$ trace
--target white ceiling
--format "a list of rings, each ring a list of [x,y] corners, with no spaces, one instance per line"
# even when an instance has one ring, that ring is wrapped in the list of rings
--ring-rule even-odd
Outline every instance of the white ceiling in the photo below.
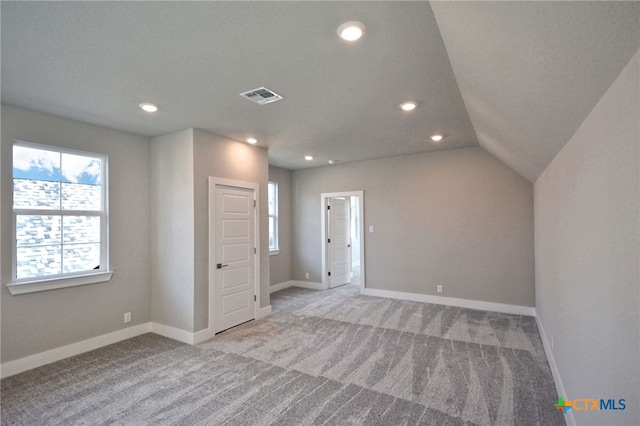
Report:
[[[323,165],[331,158],[344,162],[480,145],[532,182],[572,135],[640,45],[638,2],[293,2],[264,2],[2,2],[2,102],[148,136],[157,136],[195,127],[241,141],[252,135],[269,151],[270,164],[293,169]],[[367,26],[365,38],[351,45],[336,36],[337,27],[347,20],[359,20]],[[237,95],[263,85],[283,96],[284,100],[260,107]],[[137,107],[144,101],[157,103],[161,110],[152,116]],[[408,99],[420,103],[413,113],[402,112],[397,106]],[[444,133],[445,139],[437,145],[428,139],[433,133]],[[313,163],[302,160],[305,154],[315,155]]]

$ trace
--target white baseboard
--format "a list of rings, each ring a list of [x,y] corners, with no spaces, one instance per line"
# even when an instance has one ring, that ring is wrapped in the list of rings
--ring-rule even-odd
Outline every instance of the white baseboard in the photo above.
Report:
[[[258,320],[267,317],[271,315],[271,305],[265,307],[258,309],[258,310],[256,314],[256,318],[254,319]]]
[[[193,334],[193,343],[189,343],[195,345],[206,341],[211,339],[215,337],[215,333],[212,328],[209,328],[202,330]]]
[[[529,316],[535,316],[535,308],[523,306],[471,300],[447,297],[384,290],[365,288],[362,294],[370,296],[383,297],[404,300],[422,302],[473,309],[496,312]]]
[[[158,323],[148,322],[75,343],[4,363],[0,364],[0,377],[4,378],[51,363],[143,334],[150,332],[188,344],[196,344],[210,339],[216,335],[208,329],[194,333]],[[528,307],[437,296],[372,289],[364,289],[363,295],[448,305],[476,309],[531,316],[535,316],[535,309]],[[559,395],[566,396],[565,392],[543,328],[538,320],[538,325]],[[283,285],[292,286],[316,290],[325,290],[322,283],[302,281],[289,281],[272,287]],[[256,320],[271,315],[271,305],[260,309],[256,313]],[[570,410],[566,417],[570,425],[574,425],[573,416]]]
[[[165,329],[165,327],[172,330],[167,330],[168,334],[158,333],[164,336],[190,344],[195,345],[214,338],[216,334],[211,327],[192,334],[191,340],[188,342],[189,336],[186,334],[191,334],[182,330],[179,330],[172,327],[161,326]],[[267,317],[271,315],[271,305],[256,310],[255,320],[258,320]]]
[[[309,289],[316,290],[325,290],[326,288],[322,283],[306,281],[295,280],[291,280],[270,286],[270,294],[290,287],[296,287]]]
[[[168,338],[182,342],[188,344],[193,345],[195,341],[195,337],[198,333],[194,333],[190,332],[170,326],[154,322],[151,322],[151,332]],[[199,333],[202,333],[209,330],[200,331]]]
[[[0,378],[4,378],[70,357],[150,332],[191,345],[197,344],[213,338],[216,334],[210,328],[194,333],[155,322],[149,322],[120,330],[75,343],[0,364]],[[271,305],[258,309],[256,313],[256,320],[267,317],[271,314]]]
[[[281,283],[273,285],[270,286],[270,293],[273,293],[290,287],[293,286],[294,281],[286,281]]]
[[[68,345],[32,355],[12,361],[0,364],[0,377],[4,378],[51,363],[102,347],[146,333],[151,332],[151,322],[142,324],[109,333]]]
[[[552,374],[558,395],[568,399],[568,395],[562,381],[551,347],[550,342],[539,317],[536,315],[536,321],[546,355]],[[573,410],[569,410],[565,415],[565,420],[568,426],[575,426],[576,422],[573,414]]]
[[[316,290],[326,290],[326,289],[323,283],[314,282],[302,281],[295,280],[293,281],[292,282],[292,286],[296,287],[309,289]]]

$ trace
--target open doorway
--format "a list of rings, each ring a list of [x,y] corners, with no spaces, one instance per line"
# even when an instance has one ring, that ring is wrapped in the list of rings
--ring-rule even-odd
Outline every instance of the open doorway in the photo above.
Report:
[[[322,213],[322,221],[321,228],[323,285],[325,289],[332,288],[347,284],[359,285],[361,293],[365,287],[364,266],[364,224],[363,220],[364,202],[363,190],[337,193],[321,193]]]

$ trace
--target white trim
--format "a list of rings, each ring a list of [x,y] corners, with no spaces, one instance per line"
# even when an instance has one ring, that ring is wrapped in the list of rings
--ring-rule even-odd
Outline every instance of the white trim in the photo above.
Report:
[[[404,300],[437,304],[460,307],[479,310],[490,311],[518,315],[535,316],[535,308],[531,307],[490,302],[455,298],[393,291],[365,288],[362,294],[369,296],[382,297]]]
[[[156,334],[184,343],[192,345],[194,344],[195,337],[195,333],[190,332],[170,326],[154,322],[150,322],[150,331]]]
[[[11,283],[6,285],[12,295],[17,295],[52,290],[62,288],[85,285],[110,281],[113,273],[113,271],[109,271],[105,272],[93,273],[81,275],[61,277],[52,279],[33,281],[28,281],[16,283]]]
[[[0,366],[0,377],[4,378],[48,364],[106,346],[124,340],[147,333],[151,331],[151,323],[144,323],[78,342],[32,355],[12,361],[4,363]]]
[[[358,204],[360,245],[360,257],[361,273],[359,285],[361,294],[366,290],[365,268],[364,211],[364,191],[353,191],[326,193],[321,193],[321,257],[322,289],[328,289],[329,285],[327,271],[327,253],[328,249],[327,244],[327,225],[326,221],[327,217],[327,199],[334,197],[347,197],[356,196],[359,200]],[[299,287],[312,288],[310,287],[299,286]]]
[[[60,205],[60,209],[45,210],[25,207],[12,209],[12,281],[7,286],[12,295],[23,294],[109,281],[113,272],[109,271],[109,254],[110,248],[109,235],[109,158],[107,154],[79,150],[51,145],[18,140],[14,140],[12,150],[16,146],[53,152],[61,155],[68,154],[101,160],[101,179],[100,187],[101,209],[88,211],[80,210],[63,210]],[[16,243],[17,215],[48,215],[64,217],[85,216],[94,216],[100,218],[100,260],[98,271],[93,274],[93,270],[83,274],[64,273],[42,278],[17,279],[17,248]],[[84,279],[82,277],[102,274],[109,274],[107,279],[94,278]],[[65,242],[60,242],[62,248]]]
[[[261,308],[258,309],[255,320],[257,320],[265,318],[271,315],[272,311],[271,305],[268,305],[268,306]]]
[[[560,373],[553,354],[550,343],[541,321],[540,317],[536,315],[536,321],[545,352],[552,374],[558,395],[563,397],[569,399],[561,378]],[[573,414],[573,410],[569,410],[564,416],[568,426],[575,426],[576,422]]]
[[[206,329],[202,330],[193,334],[193,339],[192,337],[193,343],[190,343],[194,345],[210,340],[215,337],[215,333],[213,329],[209,328]]]
[[[273,285],[270,286],[270,294],[279,291],[290,287],[294,285],[294,281],[286,281],[281,283]]]
[[[300,281],[296,280],[292,281],[292,286],[296,287],[309,289],[316,290],[326,290],[325,284],[316,282]]]
[[[280,250],[278,249],[274,250],[270,250],[269,252],[270,256],[278,255],[280,252]]]
[[[208,194],[209,198],[208,203],[209,210],[208,215],[208,236],[209,240],[208,245],[208,264],[209,262],[208,283],[209,296],[208,305],[208,331],[215,333],[215,280],[216,270],[214,257],[216,252],[215,241],[215,190],[218,185],[252,190],[255,202],[254,221],[254,242],[255,246],[254,265],[254,292],[255,296],[254,307],[254,319],[257,318],[261,303],[260,284],[260,256],[261,252],[260,241],[260,211],[259,184],[250,182],[215,177],[209,176],[208,181],[209,185],[208,190]]]

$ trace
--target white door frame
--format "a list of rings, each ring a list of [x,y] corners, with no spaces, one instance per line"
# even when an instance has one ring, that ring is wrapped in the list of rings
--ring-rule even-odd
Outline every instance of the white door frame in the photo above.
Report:
[[[208,189],[209,203],[209,226],[208,235],[209,239],[208,250],[208,277],[209,285],[208,308],[208,335],[212,338],[215,334],[215,310],[216,284],[215,279],[216,275],[215,248],[215,202],[216,198],[215,193],[216,186],[226,186],[252,190],[254,194],[255,205],[254,226],[254,241],[256,252],[254,256],[254,288],[256,299],[254,306],[254,319],[258,317],[258,312],[260,304],[260,290],[259,286],[260,280],[260,219],[259,185],[254,183],[215,177],[208,177],[209,185]]]
[[[359,198],[358,209],[359,221],[358,225],[360,238],[360,263],[361,267],[360,289],[360,293],[363,293],[366,287],[365,282],[365,268],[364,231],[364,191],[349,191],[345,192],[321,193],[321,243],[322,265],[322,284],[324,289],[329,289],[328,270],[327,261],[329,257],[328,254],[327,233],[327,203],[329,198],[338,197],[348,197],[355,196]]]

